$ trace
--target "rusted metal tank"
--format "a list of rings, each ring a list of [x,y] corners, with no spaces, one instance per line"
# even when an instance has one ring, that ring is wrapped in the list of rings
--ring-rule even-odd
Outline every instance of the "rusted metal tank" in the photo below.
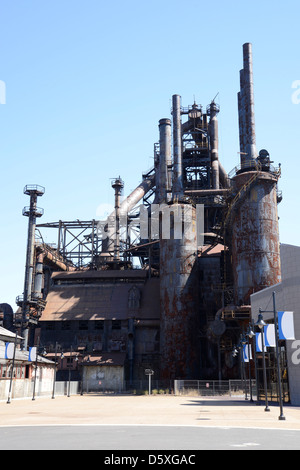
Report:
[[[250,295],[262,289],[279,283],[281,279],[279,233],[277,206],[277,186],[278,174],[274,173],[261,171],[245,193],[234,213],[232,228],[232,261],[234,280],[236,305],[250,304]],[[256,172],[250,171],[238,174],[233,178],[237,191],[242,190]]]
[[[180,204],[171,205],[174,212],[179,211],[174,216],[174,220],[180,216],[181,211],[185,211],[183,233],[181,239],[174,239],[174,229],[175,223],[171,221],[170,238],[160,239],[160,291],[161,313],[161,335],[160,339],[161,349],[161,379],[168,379],[193,378],[197,365],[196,361],[197,355],[197,342],[196,331],[197,318],[196,311],[198,294],[196,290],[197,284],[196,266],[197,248],[196,223],[196,209],[190,205]]]

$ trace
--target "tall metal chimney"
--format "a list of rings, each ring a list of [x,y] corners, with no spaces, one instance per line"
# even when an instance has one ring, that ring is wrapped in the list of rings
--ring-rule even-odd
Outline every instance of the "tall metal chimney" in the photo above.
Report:
[[[218,124],[217,115],[219,111],[219,108],[213,100],[209,107],[210,119],[209,126],[210,146],[211,156],[212,178],[212,185],[213,189],[219,189],[220,185],[219,184],[219,168],[218,145]]]
[[[173,199],[178,201],[182,201],[184,196],[183,183],[183,177],[182,154],[182,146],[181,113],[181,99],[180,95],[173,95],[172,100],[173,131],[173,165],[174,163],[173,172]]]
[[[160,145],[159,160],[159,177],[158,200],[159,203],[163,203],[168,201],[168,192],[170,188],[169,169],[170,164],[171,166],[171,122],[169,118],[159,120],[159,133],[160,137],[159,141]]]
[[[251,166],[251,162],[257,158],[255,126],[254,99],[253,73],[252,54],[252,43],[245,43],[243,46],[243,69],[240,74],[241,89],[238,97],[240,132],[240,146],[242,167],[246,165]]]
[[[238,110],[239,130],[240,152],[241,158],[241,162],[243,162],[245,158],[246,152],[246,143],[245,145],[246,139],[245,116],[244,95],[244,85],[243,70],[240,70],[240,92],[238,92]]]
[[[36,218],[43,216],[43,209],[37,208],[37,197],[43,195],[46,189],[37,185],[26,185],[23,193],[30,196],[30,206],[23,209],[23,215],[29,217],[28,227],[27,248],[25,274],[24,289],[22,307],[22,314],[21,335],[23,338],[22,349],[26,351],[28,344],[28,336],[29,324],[31,320],[30,315],[30,308],[33,301],[32,290],[33,281],[34,261],[35,227],[36,229]]]
[[[121,193],[124,186],[124,184],[120,177],[113,181],[112,186],[114,188],[115,192],[115,229],[114,250],[114,261],[120,261],[120,203]]]

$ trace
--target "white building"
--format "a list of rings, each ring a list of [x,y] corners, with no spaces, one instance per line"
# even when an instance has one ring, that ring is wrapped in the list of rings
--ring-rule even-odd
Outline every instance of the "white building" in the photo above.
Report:
[[[22,339],[14,333],[0,326],[0,400],[7,400],[9,393],[12,369],[13,371],[11,391],[10,398],[24,398],[33,396],[34,382],[35,381],[35,396],[50,395],[53,389],[54,371],[54,362],[51,361],[41,356],[37,355],[37,361],[30,360],[29,351],[21,351],[18,347]],[[13,365],[13,351],[15,341],[17,345],[15,353],[14,368]],[[37,374],[35,380],[36,366],[37,364]],[[10,343],[11,347],[8,346]]]
[[[292,311],[294,322],[294,339],[285,341],[288,380],[290,401],[292,405],[296,406],[300,405],[300,247],[291,245],[281,244],[280,250],[281,254],[281,263],[282,281],[278,284],[251,295],[251,305],[252,317],[255,323],[259,313],[259,309],[273,311],[273,293],[275,291],[276,311]],[[264,321],[272,323],[273,317],[273,313],[263,313]]]

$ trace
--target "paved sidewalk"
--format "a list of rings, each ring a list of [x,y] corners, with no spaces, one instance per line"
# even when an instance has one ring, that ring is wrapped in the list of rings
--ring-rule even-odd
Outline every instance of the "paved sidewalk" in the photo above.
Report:
[[[59,396],[54,399],[48,397],[19,400],[12,400],[10,404],[0,401],[0,426],[79,425],[159,425],[190,426],[260,428],[289,429],[300,430],[300,408],[287,405],[284,408],[285,421],[278,420],[279,412],[279,406],[269,406],[271,412],[264,412],[264,405],[258,406],[245,400],[217,399],[210,399],[198,397],[171,396],[165,395],[139,396],[105,395],[90,395],[79,396]]]

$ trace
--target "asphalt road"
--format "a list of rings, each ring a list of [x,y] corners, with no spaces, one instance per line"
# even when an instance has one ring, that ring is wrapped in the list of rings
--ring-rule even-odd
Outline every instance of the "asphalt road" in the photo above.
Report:
[[[4,426],[0,428],[0,450],[105,450],[101,454],[102,458],[109,458],[117,451],[126,451],[126,455],[130,455],[130,451],[135,451],[147,449],[147,451],[172,450],[172,455],[178,451],[209,450],[300,450],[300,430],[278,429],[265,429],[193,426],[119,425],[65,425],[37,426]],[[144,462],[138,460],[134,466],[139,466],[150,463],[147,461],[149,452],[144,454]],[[170,462],[163,462],[165,457],[161,457],[160,464],[165,464]],[[153,456],[150,464],[154,463]]]

